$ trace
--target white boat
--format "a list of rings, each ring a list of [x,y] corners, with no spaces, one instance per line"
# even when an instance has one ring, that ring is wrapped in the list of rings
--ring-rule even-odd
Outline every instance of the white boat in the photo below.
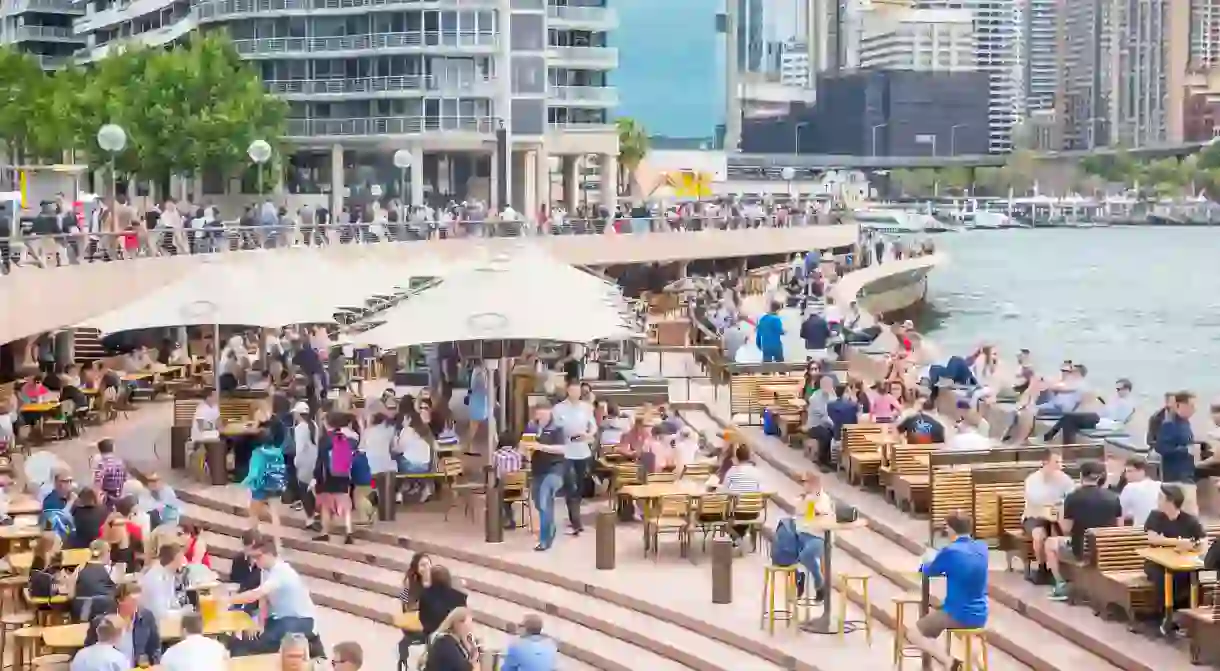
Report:
[[[977,229],[985,229],[990,230],[995,229],[1010,228],[1014,227],[1014,222],[1010,217],[1002,213],[994,212],[983,210],[977,210],[967,214],[965,220],[970,228]]]
[[[862,229],[883,233],[900,235],[913,234],[921,234],[927,232],[930,226],[940,226],[939,222],[929,215],[897,209],[859,209],[852,212],[852,216]]]

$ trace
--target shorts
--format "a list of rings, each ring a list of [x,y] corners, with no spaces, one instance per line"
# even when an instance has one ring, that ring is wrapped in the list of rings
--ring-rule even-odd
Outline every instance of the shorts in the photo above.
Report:
[[[1069,537],[1054,537],[1052,540],[1060,557],[1069,558],[1076,560],[1080,560],[1084,558],[1077,556],[1072,547]]]
[[[328,493],[324,492],[316,495],[317,506],[319,510],[327,511],[336,516],[344,516],[350,513],[352,508],[352,503],[350,495],[346,493]]]
[[[1042,529],[1049,534],[1052,526],[1048,520],[1041,518],[1030,518],[1024,518],[1022,521],[1022,527],[1027,535],[1032,535],[1035,529],[1041,528]]]
[[[254,489],[250,491],[252,501],[263,502],[275,498],[279,498],[280,494],[279,492],[273,492],[263,489]]]
[[[957,629],[969,629],[973,627],[966,627],[942,610],[935,610],[917,621],[915,625],[920,634],[929,639],[938,639],[946,630]]]

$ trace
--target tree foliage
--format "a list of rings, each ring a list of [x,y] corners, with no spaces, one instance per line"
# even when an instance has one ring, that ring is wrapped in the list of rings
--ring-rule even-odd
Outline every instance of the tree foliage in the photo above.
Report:
[[[649,137],[644,126],[632,118],[620,117],[615,120],[619,143],[618,165],[620,173],[619,185],[620,191],[629,192],[630,188],[630,180],[647,155],[650,147]]]
[[[258,74],[241,59],[226,36],[215,34],[195,36],[189,44],[167,49],[128,48],[116,50],[89,68],[73,67],[50,75],[0,50],[0,95],[16,101],[14,107],[0,106],[0,140],[28,147],[47,156],[74,149],[77,161],[99,164],[111,158],[97,145],[96,133],[105,124],[114,123],[126,130],[128,141],[124,150],[114,157],[118,172],[135,173],[164,183],[172,175],[184,175],[207,169],[230,175],[248,163],[246,149],[253,140],[263,139],[275,146],[283,134],[288,104],[265,93]]]

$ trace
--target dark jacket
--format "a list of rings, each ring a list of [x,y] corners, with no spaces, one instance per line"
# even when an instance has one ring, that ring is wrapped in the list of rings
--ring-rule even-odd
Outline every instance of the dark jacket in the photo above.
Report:
[[[826,349],[831,333],[828,323],[821,315],[815,313],[809,316],[800,327],[800,336],[804,342],[806,349],[810,349],[819,350]]]
[[[81,549],[88,548],[91,543],[98,538],[100,530],[105,521],[108,512],[103,506],[84,506],[79,504],[72,509],[72,515],[75,527],[72,534],[68,539],[68,548],[73,549]]]
[[[257,588],[261,583],[261,571],[256,567],[251,559],[243,553],[232,561],[229,577],[230,582],[239,585],[239,591],[243,592],[250,591]]]
[[[142,656],[147,656],[152,664],[158,664],[160,660],[162,644],[156,619],[149,610],[141,608],[136,615],[132,632],[133,654],[137,659]],[[97,642],[97,628],[103,616],[99,615],[91,619],[85,642],[85,647],[91,646]]]
[[[467,602],[467,595],[454,587],[434,584],[424,589],[419,597],[419,617],[423,634],[427,637],[432,635],[454,609],[466,606]]]
[[[460,641],[452,635],[444,635],[437,638],[429,645],[426,664],[424,671],[473,671],[473,664],[468,658]]]
[[[91,619],[97,615],[114,612],[116,605],[115,601],[116,587],[110,574],[109,567],[95,562],[88,562],[81,570],[76,580],[73,600],[71,604],[71,611],[74,620]]]

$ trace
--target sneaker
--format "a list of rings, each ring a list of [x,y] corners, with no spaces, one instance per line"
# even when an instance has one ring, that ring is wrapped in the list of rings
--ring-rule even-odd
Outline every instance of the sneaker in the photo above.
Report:
[[[354,545],[354,540],[351,534],[345,536],[344,541],[344,545]]]
[[[322,530],[320,521],[314,520],[307,524],[305,528],[310,531],[317,532],[321,532]]]
[[[950,667],[950,671],[963,671],[964,667],[964,662],[961,660],[954,660]]]
[[[534,551],[539,552],[545,551],[549,549],[541,544],[539,544],[535,546]]]
[[[420,504],[425,503],[432,497],[432,492],[431,488],[425,488],[422,492],[420,496]]]
[[[329,542],[330,538],[329,534],[320,534],[313,537],[312,536],[312,540],[316,542]]]
[[[1067,601],[1069,597],[1069,587],[1066,582],[1060,581],[1055,584],[1048,599],[1054,601]]]
[[[820,587],[815,590],[814,597],[815,602],[824,603],[826,594],[825,587]]]
[[[297,501],[290,504],[289,508],[294,511],[299,511],[303,510],[303,502]]]
[[[578,537],[582,533],[583,529],[574,527],[568,529],[567,534],[572,537]]]

